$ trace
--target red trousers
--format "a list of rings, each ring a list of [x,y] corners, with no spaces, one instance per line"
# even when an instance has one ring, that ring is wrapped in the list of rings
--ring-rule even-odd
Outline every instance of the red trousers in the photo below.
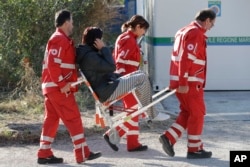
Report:
[[[203,130],[204,120],[204,116],[206,113],[204,98],[204,93],[203,89],[195,86],[191,87],[190,86],[188,93],[184,94],[180,93],[176,93],[176,95],[180,103],[180,112],[178,117],[175,123],[173,123],[171,127],[165,132],[165,134],[169,139],[172,144],[175,144],[176,142],[181,136],[184,131],[187,130],[188,144],[188,152],[194,152],[203,149],[203,144],[201,140],[201,135]]]
[[[89,156],[90,152],[85,139],[84,135],[84,131],[82,122],[80,112],[73,93],[68,95],[64,94],[58,91],[56,92],[52,92],[45,95],[45,102],[44,100],[45,109],[44,122],[41,135],[40,142],[40,148],[38,151],[38,158],[46,158],[53,155],[51,145],[55,137],[59,124],[59,120],[61,119],[69,132],[70,136],[71,136],[74,147],[74,151],[75,157],[77,162],[83,162]]]
[[[140,146],[141,145],[139,142],[139,126],[138,121],[139,123],[139,117],[141,116],[137,116],[119,126],[116,128],[119,133],[120,138],[126,134],[127,140],[127,150],[131,150],[136,148]],[[128,109],[133,109],[137,111],[138,109],[137,102],[135,98],[132,93],[123,98],[123,103],[125,108]],[[129,115],[134,112],[131,112],[126,115]]]

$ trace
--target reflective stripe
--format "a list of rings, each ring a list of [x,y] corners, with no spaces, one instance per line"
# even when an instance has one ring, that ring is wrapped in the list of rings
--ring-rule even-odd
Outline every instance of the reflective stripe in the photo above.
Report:
[[[73,142],[77,140],[82,139],[84,138],[84,134],[79,134],[71,137]]]
[[[188,81],[195,82],[199,82],[203,83],[204,81],[204,79],[193,76],[189,76],[188,79]],[[179,81],[179,76],[171,75],[170,78],[170,80]],[[184,77],[186,78],[185,75]]]
[[[120,73],[119,74],[123,72],[125,72],[127,71],[123,68],[118,69],[120,70],[116,70],[116,73]]]
[[[58,58],[54,58],[54,62],[60,64],[62,63],[62,60]]]
[[[138,67],[140,63],[136,61],[130,60],[124,60],[119,57],[117,61],[118,62],[123,64],[130,65]]]
[[[138,127],[138,122],[136,122],[131,119],[132,120],[130,120],[126,122],[132,126],[137,127]]]
[[[66,63],[62,63],[62,60],[58,58],[54,58],[54,62],[60,64],[61,69],[62,68],[69,69],[76,69],[76,68],[75,64]],[[42,69],[47,69],[48,67],[47,63],[44,63],[42,67]]]
[[[192,59],[194,64],[205,65],[205,63],[206,61],[199,59],[198,59],[193,55],[189,53],[188,56],[188,57],[191,61]]]
[[[176,141],[178,138],[178,134],[171,128],[167,130]]]
[[[40,140],[44,141],[53,142],[54,140],[55,139],[48,136],[42,136],[41,135]]]
[[[62,60],[58,58],[54,58],[54,62],[60,64],[61,69],[62,68],[71,69],[75,69],[75,64],[67,63],[62,63]]]
[[[50,149],[51,147],[50,143],[49,145],[47,144],[40,144],[40,149]]]
[[[130,135],[139,135],[139,130],[130,130],[127,132],[127,136]]]
[[[46,83],[42,83],[42,89],[50,87],[57,87],[58,85],[56,83],[52,82],[48,82]]]
[[[192,76],[189,76],[188,79],[188,81],[194,81],[192,82],[197,81],[203,83],[204,81],[204,79]]]
[[[173,123],[172,126],[173,127],[179,130],[181,133],[185,131],[185,129],[180,125],[176,123]]]
[[[81,149],[83,161],[83,163],[86,159],[85,152],[85,148],[83,147],[87,147],[87,146],[86,142],[76,145],[74,145],[74,148],[77,149]]]
[[[64,79],[62,75],[60,75],[58,80],[59,82],[63,80]]]
[[[170,80],[179,81],[179,76],[170,75]]]
[[[119,129],[119,134],[120,138],[121,138],[126,135],[126,133],[130,130],[125,126],[123,125],[125,124],[121,124],[120,126],[119,124],[120,131]],[[122,130],[124,133],[121,134]]]
[[[123,124],[122,123],[119,127],[124,131],[127,132],[128,130],[128,128]]]
[[[202,142],[199,142],[195,143],[188,143],[188,147],[200,147],[202,144]]]
[[[206,63],[206,61],[197,59],[194,61],[194,64],[205,65]]]
[[[171,58],[172,61],[180,61],[182,54],[183,56],[184,49],[182,47],[181,45],[178,56],[176,56],[172,55]]]
[[[138,104],[134,104],[136,105],[129,107],[131,108],[126,109],[126,111],[131,112],[133,112],[138,109],[139,105]]]
[[[47,64],[45,64],[47,63],[43,64],[42,68],[43,70],[48,68]]]
[[[84,149],[83,147],[87,146],[86,142],[85,142],[75,145],[74,146],[75,149],[80,149],[81,147],[84,151]]]
[[[180,61],[180,56],[176,56],[172,55],[171,58],[172,61]]]
[[[63,47],[60,47],[58,55],[59,58],[61,53],[62,48]]]
[[[136,105],[129,107],[132,109],[138,109],[139,105],[138,104],[134,104]]]
[[[201,136],[199,135],[188,135],[188,139],[193,140],[201,140]]]
[[[62,68],[71,69],[75,69],[75,67],[76,69],[75,64],[63,63],[62,62],[60,67]]]
[[[194,48],[193,51],[196,55],[197,49],[197,45],[199,44],[196,43]]]
[[[188,72],[184,73],[184,78],[188,78],[188,73],[186,73]]]
[[[204,60],[198,59],[193,55],[189,53],[188,54],[188,58],[191,60],[193,60],[193,63],[196,64],[201,65],[205,65],[206,63],[206,61]],[[180,61],[181,56],[176,56],[172,55],[171,58],[172,61]]]
[[[192,54],[188,53],[188,59],[192,60],[192,61],[196,60],[196,56],[195,56]]]

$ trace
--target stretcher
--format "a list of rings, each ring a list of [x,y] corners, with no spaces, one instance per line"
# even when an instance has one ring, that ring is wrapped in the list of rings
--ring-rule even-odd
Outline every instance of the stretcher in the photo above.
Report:
[[[119,138],[118,133],[115,128],[121,124],[132,119],[134,117],[139,115],[143,113],[147,115],[148,115],[146,112],[148,108],[152,107],[156,104],[170,96],[175,93],[176,90],[174,90],[170,91],[168,87],[158,92],[152,96],[152,102],[146,106],[143,107],[140,102],[135,93],[135,88],[123,95],[112,101],[107,101],[103,103],[101,103],[98,97],[94,91],[93,90],[90,84],[83,73],[79,70],[80,76],[76,82],[72,83],[71,87],[72,86],[76,86],[76,85],[84,83],[88,88],[92,95],[95,101],[96,110],[95,117],[95,123],[103,128],[107,126],[110,128],[109,137],[111,142],[115,144],[116,143],[118,143],[120,139]],[[129,114],[126,112],[119,112],[121,113],[114,115],[116,116],[110,116],[109,111],[111,106],[117,102],[130,93],[132,93],[136,99],[138,103],[138,110]]]

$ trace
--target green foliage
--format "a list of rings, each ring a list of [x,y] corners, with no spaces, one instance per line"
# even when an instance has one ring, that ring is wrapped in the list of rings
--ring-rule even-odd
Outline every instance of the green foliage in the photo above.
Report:
[[[41,111],[42,107],[41,89],[40,80],[42,68],[42,62],[46,45],[49,38],[55,30],[54,21],[55,12],[62,9],[67,9],[71,11],[73,15],[74,25],[74,32],[72,36],[76,44],[80,43],[83,30],[88,26],[100,26],[104,31],[104,38],[107,41],[113,41],[117,34],[109,33],[107,25],[112,25],[113,23],[112,18],[118,15],[117,11],[113,10],[112,5],[120,4],[120,0],[0,0],[0,64],[0,91],[6,88],[12,91],[7,99],[13,108],[17,109],[15,104],[19,104],[15,101],[12,105],[11,101],[19,99],[24,104],[28,104],[17,110],[30,110],[32,107],[36,113],[37,112]],[[79,93],[78,99],[81,107],[85,106],[93,106],[93,98],[87,98],[91,95],[84,87]],[[37,107],[37,110],[33,108]],[[9,111],[7,108],[5,111]]]
[[[22,65],[24,60],[29,62],[37,75],[40,76],[44,51],[46,46],[47,41],[55,29],[54,24],[54,16],[55,12],[61,9],[68,9],[73,13],[74,25],[74,33],[72,37],[74,38],[76,44],[80,42],[83,29],[87,26],[99,26],[103,28],[104,32],[106,32],[106,23],[117,14],[111,9],[109,4],[113,4],[116,0],[108,0],[110,1],[102,0],[0,0],[0,17],[1,21],[0,23],[1,27],[0,32],[0,62],[1,66],[0,75],[0,86],[7,86],[14,87],[21,78],[25,71]],[[110,36],[108,33],[103,35]]]

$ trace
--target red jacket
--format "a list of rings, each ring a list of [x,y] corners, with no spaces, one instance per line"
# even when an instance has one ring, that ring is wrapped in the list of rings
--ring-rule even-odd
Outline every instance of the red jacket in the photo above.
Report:
[[[116,64],[116,72],[122,74],[120,75],[124,75],[135,71],[139,69],[140,63],[140,58],[141,60],[140,53],[140,49],[137,43],[137,37],[134,33],[130,31],[127,31],[123,33],[117,38],[115,45],[114,53],[114,57]]]
[[[206,40],[207,38],[205,34],[206,31],[196,22],[192,22],[192,23],[186,26],[178,31],[175,36],[175,40],[174,47],[172,52],[170,68],[170,88],[173,89],[177,88],[178,86],[199,85],[203,87],[205,86],[206,74],[206,46]]]
[[[75,50],[73,41],[68,37],[66,35],[62,30],[58,29],[52,34],[47,44],[43,62],[42,81],[42,88],[43,94],[46,94],[53,91],[60,91],[60,89],[64,87],[67,83],[68,82],[73,82],[77,80],[77,72],[75,62]]]

